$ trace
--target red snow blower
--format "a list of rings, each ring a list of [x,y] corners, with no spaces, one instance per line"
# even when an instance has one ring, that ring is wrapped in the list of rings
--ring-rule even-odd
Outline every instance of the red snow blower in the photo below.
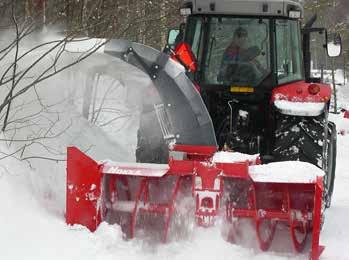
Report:
[[[266,250],[271,246],[276,230],[276,225],[284,225],[289,227],[291,240],[294,248],[298,253],[304,249],[307,240],[311,241],[310,259],[318,259],[324,247],[319,245],[319,239],[322,211],[323,180],[321,176],[298,178],[298,182],[288,182],[283,178],[268,177],[265,173],[257,170],[261,167],[259,157],[251,157],[234,159],[234,152],[223,152],[231,161],[216,159],[216,147],[208,147],[175,145],[171,153],[168,164],[122,163],[108,161],[99,163],[90,158],[75,147],[68,147],[67,176],[67,199],[66,220],[69,225],[80,224],[94,232],[102,221],[115,222],[121,225],[130,239],[135,236],[139,220],[146,214],[162,223],[161,232],[162,241],[167,242],[171,237],[171,224],[181,217],[178,213],[179,198],[192,199],[193,208],[188,208],[184,215],[193,218],[198,226],[209,227],[216,224],[218,218],[222,217],[226,223],[236,223],[228,226],[230,239],[234,239],[232,235],[238,219],[250,219],[254,224],[258,243],[261,250]],[[162,194],[156,194],[157,187],[161,187]],[[162,221],[158,220],[162,215]]]

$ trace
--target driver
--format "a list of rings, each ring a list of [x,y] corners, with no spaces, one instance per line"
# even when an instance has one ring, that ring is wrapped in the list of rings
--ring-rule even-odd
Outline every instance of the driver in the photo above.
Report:
[[[235,30],[232,41],[228,47],[225,50],[223,54],[221,65],[217,79],[220,82],[225,81],[232,81],[226,78],[232,77],[233,74],[237,73],[237,68],[239,63],[244,63],[248,62],[252,64],[254,61],[255,57],[259,55],[259,49],[256,47],[248,48],[248,33],[244,28],[240,27]]]

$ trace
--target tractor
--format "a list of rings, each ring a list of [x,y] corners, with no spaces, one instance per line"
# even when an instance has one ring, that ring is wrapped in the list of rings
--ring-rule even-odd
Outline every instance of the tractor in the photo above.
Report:
[[[331,56],[340,55],[341,40],[339,34],[329,36],[325,28],[312,28],[317,16],[313,16],[302,28],[303,8],[297,1],[216,1],[194,0],[185,2],[180,11],[185,20],[178,30],[170,30],[168,37],[168,44],[171,48],[172,56],[186,67],[188,76],[195,84],[211,117],[218,146],[222,149],[251,154],[260,154],[263,162],[282,161],[303,161],[311,163],[325,171],[325,199],[326,207],[330,207],[334,184],[336,161],[336,125],[328,120],[331,97],[331,86],[321,83],[320,78],[311,78],[311,57],[310,42],[312,33],[323,34],[327,44],[322,43],[325,49],[333,48],[327,52]],[[157,123],[158,119],[149,120],[149,116],[147,112],[139,131],[139,141],[136,155],[139,162],[167,162],[167,147],[170,138],[155,131],[153,125]],[[224,61],[224,56],[234,40],[234,33],[240,31],[245,42],[238,60]]]
[[[136,163],[104,161],[97,162],[74,147],[68,147],[67,170],[67,201],[66,220],[68,224],[82,224],[94,232],[102,221],[119,224],[128,238],[137,237],[137,230],[150,226],[151,233],[159,229],[164,243],[185,232],[192,219],[198,225],[205,228],[221,223],[227,240],[236,242],[244,231],[239,228],[240,219],[250,220],[255,228],[259,248],[264,251],[271,247],[277,225],[282,224],[289,229],[293,247],[298,252],[304,251],[310,238],[310,259],[317,260],[324,248],[319,243],[320,230],[324,220],[324,209],[330,207],[334,184],[336,157],[336,125],[328,120],[331,97],[331,87],[311,76],[311,55],[310,44],[313,33],[323,35],[325,48],[332,57],[341,53],[341,40],[339,34],[328,34],[325,28],[314,28],[315,16],[302,26],[303,9],[299,1],[283,0],[186,0],[180,10],[185,20],[178,30],[170,30],[168,36],[168,46],[161,52],[144,45],[124,40],[112,40],[105,45],[104,53],[116,57],[148,75],[151,83],[144,91],[135,154]]]

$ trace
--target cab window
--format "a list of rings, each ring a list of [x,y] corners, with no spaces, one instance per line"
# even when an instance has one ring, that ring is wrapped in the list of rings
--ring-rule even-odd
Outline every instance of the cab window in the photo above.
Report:
[[[294,81],[303,79],[305,77],[303,76],[302,59],[301,44],[299,22],[294,20],[285,20],[281,19],[276,21],[276,46],[277,60],[276,64],[277,68],[277,72],[276,70],[279,85]]]
[[[198,59],[201,66],[200,71],[201,77],[201,82],[208,85],[251,86],[257,86],[266,76],[270,74],[270,52],[269,19],[253,18],[227,17],[207,17],[205,21],[205,35],[203,36],[202,30],[197,30],[193,31],[192,46],[194,53],[198,55]],[[191,22],[198,27],[201,21],[199,17],[195,17]],[[203,51],[202,58],[200,55],[200,47]],[[195,18],[198,22],[194,23]]]

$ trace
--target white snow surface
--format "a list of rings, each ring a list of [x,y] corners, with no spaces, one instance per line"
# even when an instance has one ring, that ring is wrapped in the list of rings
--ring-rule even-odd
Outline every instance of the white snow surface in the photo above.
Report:
[[[258,182],[281,183],[315,183],[318,176],[323,176],[324,172],[317,167],[309,163],[297,161],[293,162],[289,161],[284,162],[277,162],[271,163],[264,165],[253,165],[249,167],[249,174],[253,180],[253,181]],[[254,163],[260,154],[250,155],[237,152],[222,152],[224,151],[215,153],[212,159],[212,162],[217,163],[229,163],[242,162],[249,161]]]
[[[322,113],[325,107],[324,103],[308,102],[295,102],[284,100],[276,100],[274,103],[277,108],[285,114],[292,115],[301,115],[312,116],[316,116]]]
[[[61,204],[52,206],[50,194],[46,194],[44,198],[35,197],[36,185],[31,176],[36,176],[37,171],[31,169],[25,164],[10,157],[1,161],[0,168],[0,203],[1,207],[0,222],[1,231],[0,236],[0,259],[12,260],[23,259],[43,260],[52,259],[69,259],[73,260],[80,259],[94,260],[99,259],[124,259],[128,260],[139,259],[159,260],[166,259],[227,259],[280,260],[291,259],[306,260],[307,256],[290,253],[283,254],[271,251],[265,252],[230,244],[222,239],[219,228],[201,229],[194,230],[193,235],[190,239],[166,244],[151,245],[140,239],[128,241],[123,240],[121,231],[119,226],[102,223],[94,234],[81,226],[66,226],[64,216],[64,209]],[[349,155],[349,136],[338,136],[338,154],[336,186],[332,206],[326,213],[326,221],[321,234],[321,242],[326,248],[321,259],[338,259],[349,260],[349,255],[345,252],[349,241],[349,228],[347,222],[347,217],[349,213],[349,195],[347,191],[349,183],[349,167],[346,162]],[[62,173],[57,171],[47,171],[46,174],[52,177],[57,175],[63,178]],[[0,152],[10,152],[6,144],[1,143]],[[251,239],[255,240],[255,233],[249,229]],[[338,122],[344,119],[337,117]],[[63,181],[57,185],[64,185]]]
[[[212,162],[217,163],[226,163],[241,162],[250,161],[255,162],[256,160],[259,156],[259,154],[251,155],[241,153],[237,152],[227,152],[221,151],[215,153],[212,159]]]
[[[309,163],[297,161],[286,161],[284,162],[277,162],[271,163],[264,165],[257,165],[249,167],[249,173],[252,178],[254,182],[262,182],[285,183],[315,183],[318,176],[323,176],[324,172],[315,166]]]
[[[283,253],[273,248],[267,252],[262,252],[254,246],[253,248],[229,244],[222,238],[219,225],[209,229],[195,228],[190,239],[164,244],[153,244],[138,238],[130,241],[124,240],[119,226],[102,223],[96,232],[92,233],[82,226],[68,226],[65,222],[65,162],[42,160],[32,160],[30,164],[5,155],[15,153],[16,145],[8,146],[9,142],[0,141],[0,259],[9,260],[25,259],[30,260],[71,260],[81,259],[88,260],[123,259],[127,260],[140,259],[158,260],[169,259],[213,259],[217,260],[230,259],[272,260],[295,259],[308,259],[307,255],[290,252]],[[43,102],[57,103],[57,99],[73,96],[75,103],[70,106],[63,104],[64,111],[60,111],[60,118],[68,117],[67,121],[72,121],[72,126],[66,134],[58,136],[48,143],[58,150],[64,150],[67,145],[76,145],[89,151],[89,155],[98,161],[109,157],[113,160],[134,160],[132,153],[137,126],[137,115],[127,119],[128,124],[120,126],[110,125],[102,129],[92,125],[79,114],[79,85],[73,84],[67,80],[62,85],[56,76],[50,83],[53,88],[45,88],[39,91]],[[326,260],[349,260],[348,246],[349,242],[349,195],[348,191],[349,183],[349,134],[338,135],[337,170],[332,206],[326,213],[326,218],[320,238],[322,243],[326,248],[321,259]],[[302,164],[285,162],[284,165],[267,165],[260,168],[270,173],[273,169],[281,175],[298,167],[303,168]],[[338,130],[343,129],[349,133],[349,120],[343,119],[343,114],[331,115],[331,120],[336,122]],[[132,85],[124,75],[129,72],[127,66],[119,65],[117,72],[120,77],[119,83]],[[349,85],[339,89],[341,104],[348,106],[349,96],[343,93],[349,89]],[[255,231],[251,228],[243,231],[251,241],[256,241]],[[307,175],[317,175],[319,171],[304,165]],[[37,152],[39,148],[25,150],[26,156],[31,156],[30,152]],[[58,125],[61,129],[65,129],[66,122]],[[278,243],[280,239],[276,237],[273,243]],[[136,79],[133,83],[138,88],[138,83]],[[108,61],[104,65],[110,68]],[[74,69],[71,74],[78,74]],[[2,134],[0,139],[7,139]],[[129,102],[130,107],[135,106]],[[123,91],[122,86],[118,91]],[[110,67],[114,71],[116,67]],[[283,230],[277,230],[278,234]]]

